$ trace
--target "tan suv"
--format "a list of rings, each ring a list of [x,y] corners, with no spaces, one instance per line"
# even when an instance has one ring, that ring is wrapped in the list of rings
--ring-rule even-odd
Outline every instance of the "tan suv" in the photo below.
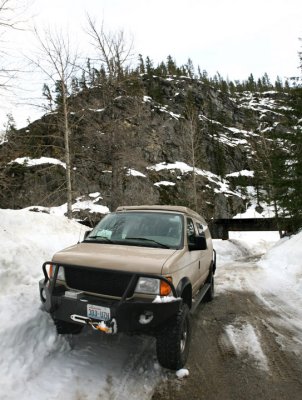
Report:
[[[166,368],[175,369],[182,368],[187,360],[191,335],[190,316],[202,299],[208,301],[212,300],[214,293],[215,253],[208,227],[204,219],[195,212],[185,207],[171,206],[133,206],[129,207],[119,207],[116,211],[104,217],[93,230],[87,234],[82,242],[58,252],[54,255],[52,260],[43,264],[44,279],[40,281],[40,296],[45,310],[51,314],[59,334],[72,333],[79,333],[85,324],[96,330],[111,334],[119,332],[150,334],[156,337],[157,356],[160,364]]]

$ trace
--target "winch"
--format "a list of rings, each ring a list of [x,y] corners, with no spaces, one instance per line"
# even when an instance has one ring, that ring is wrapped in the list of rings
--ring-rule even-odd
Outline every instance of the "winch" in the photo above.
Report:
[[[75,322],[76,322],[88,325],[92,327],[92,329],[100,331],[109,334],[116,334],[117,332],[117,324],[115,319],[113,318],[109,321],[102,321],[98,322],[96,321],[92,321],[90,318],[75,314],[73,314],[69,317]]]

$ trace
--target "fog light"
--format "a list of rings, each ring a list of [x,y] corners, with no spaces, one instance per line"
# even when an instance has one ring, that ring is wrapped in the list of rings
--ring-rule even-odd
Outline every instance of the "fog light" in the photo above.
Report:
[[[149,324],[153,319],[154,316],[152,311],[145,311],[144,313],[140,315],[139,319],[139,323],[143,325]]]

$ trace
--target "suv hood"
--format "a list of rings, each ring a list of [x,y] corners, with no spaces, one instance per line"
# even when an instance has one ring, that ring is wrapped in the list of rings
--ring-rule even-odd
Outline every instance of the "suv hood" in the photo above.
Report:
[[[62,250],[58,252],[53,256],[52,261],[58,263],[81,266],[85,267],[108,269],[142,273],[161,274],[163,266],[166,262],[177,250],[173,249],[119,245],[92,243],[81,243]]]

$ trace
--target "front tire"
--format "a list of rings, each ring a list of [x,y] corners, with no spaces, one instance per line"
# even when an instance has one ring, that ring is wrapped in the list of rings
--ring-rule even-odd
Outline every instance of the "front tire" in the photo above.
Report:
[[[183,304],[176,317],[173,318],[160,332],[157,337],[156,345],[157,357],[159,362],[163,367],[175,370],[182,368],[185,364],[188,357],[191,338],[191,326],[190,321],[189,308],[187,304]]]

